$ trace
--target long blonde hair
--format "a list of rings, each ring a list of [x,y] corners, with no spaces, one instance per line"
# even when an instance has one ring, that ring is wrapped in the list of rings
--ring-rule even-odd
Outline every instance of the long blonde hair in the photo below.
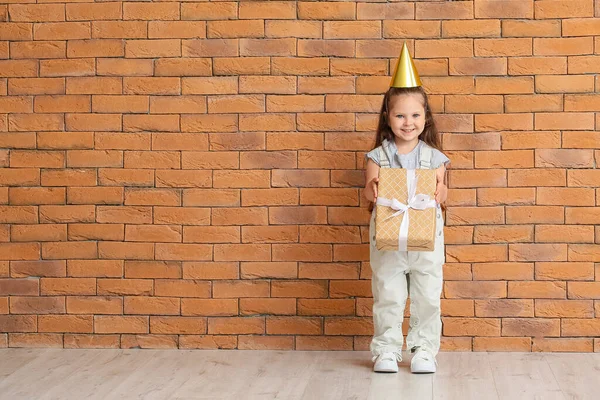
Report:
[[[422,140],[430,146],[441,151],[441,141],[429,104],[427,96],[422,87],[402,88],[397,88],[391,87],[385,94],[382,102],[376,134],[375,148],[379,147],[385,138],[389,141],[394,141],[394,135],[388,123],[388,113],[390,109],[390,103],[392,99],[398,96],[410,94],[421,94],[423,101],[423,106],[425,110],[425,124],[423,132],[419,135],[419,139]]]

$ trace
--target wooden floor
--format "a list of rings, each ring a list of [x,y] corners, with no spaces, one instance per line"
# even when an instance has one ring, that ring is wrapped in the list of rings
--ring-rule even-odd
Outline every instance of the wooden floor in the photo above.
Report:
[[[119,399],[274,399],[295,400],[347,399],[360,400],[409,399],[414,400],[437,399],[511,399],[600,399],[600,390],[597,385],[600,378],[600,353],[439,353],[438,373],[431,375],[411,375],[407,355],[398,374],[373,374],[369,353],[363,352],[241,351],[133,350],[0,349],[0,400],[35,399]]]

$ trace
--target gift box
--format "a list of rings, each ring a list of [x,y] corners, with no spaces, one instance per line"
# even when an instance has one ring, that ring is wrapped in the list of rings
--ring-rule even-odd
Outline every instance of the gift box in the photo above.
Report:
[[[436,188],[436,171],[431,169],[419,169],[413,170],[398,168],[381,168],[379,172],[378,195],[376,204],[375,229],[375,238],[377,250],[404,251],[433,251],[435,242],[436,216],[435,192]]]

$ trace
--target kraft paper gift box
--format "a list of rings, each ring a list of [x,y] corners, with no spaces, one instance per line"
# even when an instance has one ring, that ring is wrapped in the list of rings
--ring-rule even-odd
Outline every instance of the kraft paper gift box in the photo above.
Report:
[[[381,168],[379,172],[378,195],[376,206],[375,227],[375,238],[377,250],[404,251],[433,251],[435,242],[436,214],[435,192],[437,183],[435,169],[419,169],[411,170],[399,168]]]

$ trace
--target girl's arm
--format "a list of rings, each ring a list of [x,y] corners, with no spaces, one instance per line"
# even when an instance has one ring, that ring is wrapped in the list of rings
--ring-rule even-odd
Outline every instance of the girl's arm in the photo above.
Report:
[[[366,183],[364,193],[366,199],[372,202],[375,202],[377,197],[377,191],[378,177],[380,168],[372,159],[368,159],[366,167]]]
[[[437,203],[441,204],[445,203],[446,199],[447,199],[448,189],[446,185],[446,181],[445,166],[443,163],[439,168],[436,169],[436,178],[437,182],[436,186],[435,199]]]

